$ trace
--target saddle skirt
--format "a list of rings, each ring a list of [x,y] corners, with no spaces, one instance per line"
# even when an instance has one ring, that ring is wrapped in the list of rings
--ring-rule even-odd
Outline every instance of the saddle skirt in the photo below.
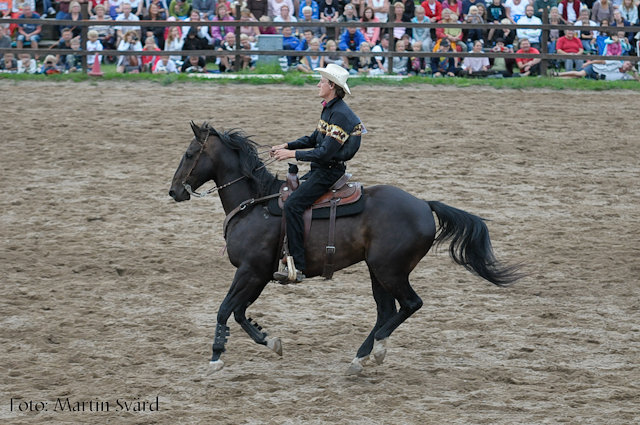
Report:
[[[315,201],[310,209],[317,209],[330,207],[333,200],[338,206],[352,204],[358,201],[362,196],[362,186],[360,182],[349,182],[352,175],[346,172],[331,188],[331,189]],[[282,209],[285,202],[294,190],[298,188],[299,184],[305,184],[298,182],[297,178],[289,178],[289,174],[286,181],[279,190],[280,196],[278,200],[278,206]]]

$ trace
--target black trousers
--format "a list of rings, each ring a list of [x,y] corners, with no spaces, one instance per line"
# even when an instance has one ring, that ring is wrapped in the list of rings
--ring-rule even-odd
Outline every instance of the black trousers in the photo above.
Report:
[[[303,183],[300,184],[299,188],[290,195],[284,205],[288,243],[290,254],[293,258],[297,269],[303,271],[306,269],[305,259],[304,236],[304,228],[303,213],[308,208],[321,196],[329,190],[334,183],[344,175],[346,168],[342,165],[331,166],[327,168],[323,167],[315,167],[312,165],[311,171],[308,175],[308,179]]]

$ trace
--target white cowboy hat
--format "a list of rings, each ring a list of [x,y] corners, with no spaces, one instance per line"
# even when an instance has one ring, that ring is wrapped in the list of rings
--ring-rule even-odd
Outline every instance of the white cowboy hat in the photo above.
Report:
[[[350,90],[346,82],[349,76],[349,72],[342,67],[334,64],[330,64],[324,68],[316,68],[313,70],[320,73],[324,77],[331,81],[340,87],[345,90],[346,93],[351,94]]]

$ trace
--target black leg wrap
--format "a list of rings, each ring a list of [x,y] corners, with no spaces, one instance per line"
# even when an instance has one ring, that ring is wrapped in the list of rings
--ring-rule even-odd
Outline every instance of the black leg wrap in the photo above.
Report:
[[[241,326],[254,341],[259,344],[265,345],[268,343],[266,342],[267,332],[262,332],[262,327],[260,326],[254,321],[250,317],[240,323]]]
[[[224,346],[227,341],[227,337],[231,334],[228,326],[218,323],[216,326],[213,348],[214,353],[219,351],[220,353],[226,351]]]

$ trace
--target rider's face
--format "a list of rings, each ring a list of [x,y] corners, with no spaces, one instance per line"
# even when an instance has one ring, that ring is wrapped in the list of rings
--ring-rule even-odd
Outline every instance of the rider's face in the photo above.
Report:
[[[317,86],[319,89],[319,97],[325,98],[331,94],[332,89],[330,81],[326,78],[322,77],[319,82]]]

